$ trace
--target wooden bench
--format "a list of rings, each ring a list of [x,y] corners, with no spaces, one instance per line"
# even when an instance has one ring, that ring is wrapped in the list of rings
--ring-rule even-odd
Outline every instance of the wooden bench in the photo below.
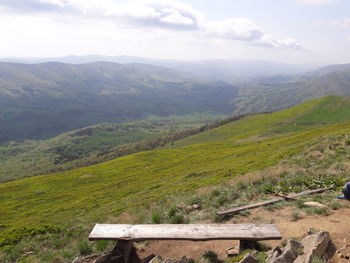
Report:
[[[141,262],[137,255],[132,242],[151,240],[184,240],[197,241],[220,240],[240,240],[240,250],[255,247],[256,241],[267,240],[281,240],[282,238],[280,233],[275,224],[158,224],[131,225],[129,224],[96,224],[89,236],[89,241],[104,240],[116,240],[118,241],[110,256],[110,261],[105,262],[132,263],[136,263]]]

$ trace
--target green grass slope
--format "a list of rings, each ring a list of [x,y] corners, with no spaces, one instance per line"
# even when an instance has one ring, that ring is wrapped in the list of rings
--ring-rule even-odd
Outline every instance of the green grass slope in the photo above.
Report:
[[[11,230],[20,229],[26,226],[38,226],[48,223],[68,227],[83,222],[86,228],[90,228],[94,222],[103,222],[120,214],[128,209],[144,207],[151,202],[165,199],[169,196],[196,189],[203,186],[216,184],[233,178],[239,175],[269,167],[298,152],[311,140],[326,135],[350,132],[350,115],[346,114],[350,107],[350,100],[345,98],[330,96],[316,100],[279,112],[249,116],[229,124],[177,142],[162,149],[139,153],[126,156],[100,164],[60,173],[46,175],[0,184],[0,214],[1,230],[0,245],[5,243]],[[326,118],[322,118],[323,113]]]
[[[21,143],[11,142],[4,145],[0,145],[0,183],[16,179],[54,172],[72,169],[105,161],[110,159],[110,155],[126,155],[123,153],[134,152],[133,148],[140,142],[146,145],[146,141],[150,143],[156,138],[166,135],[177,133],[177,132],[201,127],[206,122],[198,121],[175,122],[163,121],[133,122],[117,124],[100,124],[77,130],[74,130],[46,140],[28,140]]]

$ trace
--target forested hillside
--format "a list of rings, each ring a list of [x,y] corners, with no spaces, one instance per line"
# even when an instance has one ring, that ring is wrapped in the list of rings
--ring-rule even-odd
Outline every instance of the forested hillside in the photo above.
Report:
[[[117,122],[178,115],[184,118],[192,118],[217,119],[230,112],[229,100],[237,94],[237,88],[221,83],[207,83],[191,79],[187,76],[168,69],[142,64],[134,64],[122,65],[114,63],[100,62],[79,65],[52,63],[47,63],[30,65],[10,63],[0,63],[0,143],[12,140],[18,140],[50,137],[71,130],[105,122]]]
[[[343,65],[332,65],[306,74],[291,76],[279,76],[272,78],[257,80],[257,84],[252,84],[240,87],[238,96],[233,99],[231,103],[233,113],[263,112],[274,111],[294,106],[305,101],[312,99],[319,98],[326,95],[334,95],[350,97],[350,65],[345,64]]]

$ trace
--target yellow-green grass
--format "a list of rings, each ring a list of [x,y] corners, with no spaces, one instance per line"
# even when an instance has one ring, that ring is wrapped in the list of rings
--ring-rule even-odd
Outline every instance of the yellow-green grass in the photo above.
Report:
[[[317,107],[328,100],[333,100],[337,103],[345,99],[337,97],[328,97],[309,102],[302,105],[276,113],[251,116],[204,133],[175,143],[176,148],[169,148],[144,152],[122,157],[111,161],[70,171],[34,177],[0,184],[0,224],[4,231],[31,225],[50,223],[55,225],[68,224],[72,225],[78,219],[89,224],[96,222],[104,222],[108,216],[117,216],[127,209],[142,207],[151,202],[167,198],[167,196],[193,190],[203,186],[215,184],[231,179],[237,175],[262,169],[273,165],[285,158],[301,150],[306,143],[315,138],[329,134],[345,133],[350,131],[350,121],[346,121],[350,116],[343,116],[343,122],[327,125],[315,122],[311,125],[305,125],[297,131],[275,132],[277,125],[288,125],[296,119],[313,113]],[[260,141],[236,141],[262,135]],[[343,103],[341,109],[350,107],[350,103]]]

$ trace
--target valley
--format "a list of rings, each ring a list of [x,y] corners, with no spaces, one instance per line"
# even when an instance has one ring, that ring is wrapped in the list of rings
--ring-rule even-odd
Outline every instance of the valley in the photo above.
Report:
[[[278,112],[248,116],[211,130],[166,145],[159,149],[133,154],[95,165],[69,171],[33,177],[0,184],[2,235],[1,243],[5,250],[16,246],[17,240],[31,240],[26,231],[40,231],[35,229],[44,229],[49,223],[53,227],[58,226],[64,229],[61,235],[65,236],[68,230],[75,237],[87,232],[95,222],[130,222],[125,213],[133,214],[132,219],[141,222],[145,222],[147,213],[142,210],[152,207],[152,211],[158,211],[151,204],[155,202],[160,205],[169,202],[178,195],[187,196],[201,188],[218,184],[286,162],[294,156],[304,152],[305,147],[318,147],[320,140],[329,136],[343,136],[345,141],[350,130],[349,99],[333,96],[329,96],[316,100],[310,101],[295,107]],[[326,178],[315,187],[332,185],[339,186],[340,177]],[[301,190],[319,176],[316,171],[315,175],[309,174],[308,181],[300,185],[291,183],[297,189]],[[339,158],[346,158],[342,152],[347,151],[347,146],[339,146]],[[230,204],[225,201],[217,206],[209,205],[208,209]],[[75,229],[77,220],[79,220],[80,229]],[[259,190],[277,191],[266,187]],[[74,242],[69,237],[66,242]],[[264,176],[265,180],[271,180]]]
[[[0,204],[0,263],[350,263],[350,233],[348,229],[350,204],[350,0],[308,0],[234,1],[190,0],[0,0]]]

